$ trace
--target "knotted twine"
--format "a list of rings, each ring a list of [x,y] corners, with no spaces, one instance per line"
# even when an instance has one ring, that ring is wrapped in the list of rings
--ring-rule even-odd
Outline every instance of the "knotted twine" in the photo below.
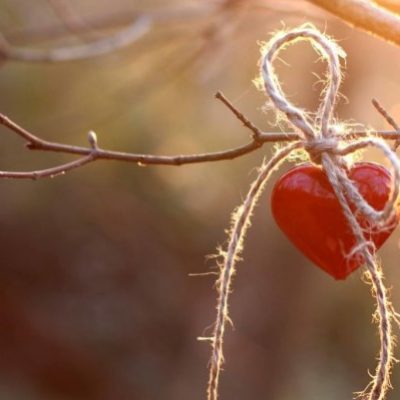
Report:
[[[280,166],[292,152],[301,148],[307,151],[311,161],[322,167],[341,206],[344,215],[357,242],[348,257],[360,256],[367,268],[366,274],[377,302],[377,316],[380,338],[380,350],[378,364],[369,384],[358,396],[370,400],[383,400],[390,385],[390,372],[393,359],[394,338],[392,334],[392,321],[396,316],[388,299],[381,268],[376,258],[374,244],[366,238],[366,229],[361,226],[357,219],[357,215],[362,214],[369,222],[368,231],[385,229],[395,218],[397,200],[399,195],[400,173],[400,164],[396,155],[384,141],[378,137],[356,138],[344,143],[333,121],[333,113],[342,76],[339,56],[344,54],[337,44],[313,27],[306,25],[290,31],[277,33],[262,50],[261,71],[265,90],[277,110],[286,115],[287,119],[302,138],[278,150],[268,162],[263,164],[244,201],[233,214],[227,250],[219,252],[223,260],[220,266],[220,273],[216,284],[218,290],[217,313],[213,334],[211,338],[212,352],[207,392],[209,400],[217,400],[219,380],[223,359],[223,341],[226,324],[229,320],[228,303],[236,263],[243,248],[243,242],[256,203],[272,172]],[[328,64],[327,85],[321,105],[314,119],[303,110],[290,103],[284,95],[273,67],[273,62],[280,50],[289,44],[299,40],[308,40]],[[391,190],[387,201],[382,210],[376,210],[367,203],[347,174],[348,166],[344,156],[369,146],[379,148],[391,164]]]

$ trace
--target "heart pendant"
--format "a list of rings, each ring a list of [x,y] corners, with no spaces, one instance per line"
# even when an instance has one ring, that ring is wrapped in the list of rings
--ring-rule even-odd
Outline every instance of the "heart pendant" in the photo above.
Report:
[[[356,244],[356,240],[346,219],[329,181],[322,169],[310,164],[303,164],[290,170],[279,179],[274,187],[271,201],[272,213],[279,227],[300,251],[313,262],[336,279],[344,279],[353,271],[363,264],[363,260],[358,257],[349,255]],[[354,183],[365,200],[373,207],[378,210],[382,210],[389,196],[391,183],[390,174],[384,167],[373,163],[355,163],[347,174]],[[393,231],[398,222],[398,211],[395,221],[391,221],[386,230],[366,232],[366,239],[373,242],[379,249]],[[360,215],[356,218],[363,228],[367,228],[369,224],[365,217]]]

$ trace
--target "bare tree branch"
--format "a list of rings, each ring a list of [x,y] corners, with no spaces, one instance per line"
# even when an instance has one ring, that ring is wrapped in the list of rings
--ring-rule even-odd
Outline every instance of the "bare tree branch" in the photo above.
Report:
[[[51,49],[34,49],[23,47],[17,47],[8,42],[6,38],[0,34],[0,54],[9,60],[27,62],[51,62],[64,61],[88,58],[106,54],[134,43],[150,31],[152,26],[156,23],[160,23],[185,20],[193,18],[199,18],[229,11],[236,11],[244,7],[257,8],[258,2],[247,2],[240,0],[222,0],[218,1],[208,1],[195,7],[180,7],[164,9],[150,12],[148,11],[138,12],[129,25],[113,35],[88,42],[84,44],[75,46],[59,47]],[[353,25],[394,43],[400,44],[400,16],[368,0],[306,0],[324,9]],[[383,6],[392,7],[392,0],[380,0]],[[263,6],[273,10],[273,6],[267,4]],[[72,24],[75,30],[75,19]],[[71,20],[67,23],[71,26]]]
[[[219,91],[215,97],[224,104],[246,128],[252,132],[252,140],[244,145],[226,150],[208,153],[184,155],[157,155],[123,152],[103,149],[98,146],[96,134],[91,131],[88,135],[90,147],[83,147],[48,141],[41,138],[25,129],[4,115],[0,113],[0,123],[26,141],[26,147],[31,150],[35,150],[68,154],[81,155],[79,159],[69,163],[42,170],[24,172],[0,171],[0,178],[35,179],[59,175],[97,160],[109,160],[131,162],[142,166],[151,165],[179,166],[185,164],[201,163],[235,159],[258,149],[266,143],[275,142],[283,142],[304,140],[301,134],[294,132],[263,132],[246,117]],[[387,140],[400,140],[400,131],[353,131],[342,135],[343,140],[347,141],[359,137],[379,136]]]
[[[180,22],[192,20],[200,20],[205,17],[223,16],[230,21],[237,15],[245,11],[254,11],[267,10],[274,12],[296,13],[300,9],[304,10],[304,0],[298,0],[298,4],[290,6],[284,2],[281,4],[265,3],[258,0],[210,0],[191,6],[168,7],[154,11],[144,11],[138,10],[132,15],[117,15],[99,20],[92,20],[84,21],[70,9],[69,4],[59,0],[49,0],[49,3],[62,20],[64,27],[75,35],[85,34],[85,44],[81,45],[50,48],[33,48],[17,46],[11,41],[18,40],[27,36],[30,41],[35,38],[48,39],[60,35],[60,27],[41,27],[34,31],[23,32],[19,31],[6,35],[0,34],[0,55],[9,60],[21,62],[58,62],[90,58],[106,54],[134,43],[150,32],[152,28],[157,24]],[[98,38],[90,28],[94,28],[96,33],[125,24],[129,25],[111,36]],[[219,32],[229,24],[209,20],[212,24],[211,31]]]
[[[75,15],[71,9],[70,3],[64,0],[47,0],[53,7],[57,1],[57,14],[64,19],[63,27],[59,24],[40,24],[40,26],[26,27],[14,27],[13,30],[3,34],[7,40],[13,43],[32,43],[50,39],[52,40],[63,38],[66,32],[66,24],[68,24],[67,29],[75,33],[89,33],[88,29],[93,30],[97,33],[104,33],[111,30],[120,29],[125,26],[131,24],[133,20],[140,16],[145,15],[157,23],[179,22],[191,19],[199,19],[207,17],[220,10],[228,8],[238,10],[244,9],[258,13],[260,12],[294,14],[302,12],[315,18],[320,16],[320,11],[316,12],[315,7],[309,5],[308,0],[297,0],[295,4],[292,0],[281,0],[278,2],[273,2],[262,0],[209,0],[196,5],[196,7],[170,7],[152,11],[138,9],[134,11],[128,9],[123,12],[109,10],[105,15],[85,16],[83,21],[78,13]]]
[[[369,0],[307,0],[310,2],[330,12],[351,25],[362,29],[370,33],[395,44],[400,45],[400,16],[395,14],[384,8]]]
[[[150,12],[138,12],[133,21],[125,28],[110,36],[91,41],[81,45],[74,46],[58,47],[50,49],[36,49],[12,46],[4,36],[0,34],[0,54],[8,60],[24,62],[57,62],[84,59],[106,54],[130,45],[134,43],[148,33],[156,22],[160,23],[176,21],[184,21],[193,18],[199,18],[221,12],[230,10],[230,2],[224,1],[211,2],[193,7],[181,7],[171,8]]]
[[[13,47],[7,42],[5,38],[0,36],[0,51],[6,59],[15,61],[32,62],[55,62],[81,59],[93,57],[105,54],[127,46],[133,43],[148,33],[152,24],[152,20],[145,16],[140,16],[128,27],[119,32],[114,35],[84,44],[75,46],[61,47],[50,49],[34,49]]]
[[[199,4],[194,7],[186,7],[181,6],[175,7],[161,8],[153,11],[139,9],[133,10],[115,11],[109,10],[106,14],[101,16],[97,15],[95,17],[85,16],[85,22],[95,30],[103,33],[111,30],[122,29],[141,16],[145,16],[155,23],[171,23],[191,20],[209,16],[221,8],[220,1],[216,4],[216,1],[206,1],[202,4]],[[65,34],[65,27],[58,24],[51,24],[29,27],[16,28],[4,35],[8,40],[14,42],[31,43],[51,39],[61,39]],[[52,4],[56,0],[50,0]]]

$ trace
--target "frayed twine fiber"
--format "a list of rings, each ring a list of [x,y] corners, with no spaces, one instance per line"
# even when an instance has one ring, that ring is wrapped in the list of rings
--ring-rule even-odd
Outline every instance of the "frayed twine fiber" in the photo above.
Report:
[[[356,239],[356,245],[351,254],[361,256],[367,267],[366,275],[371,285],[377,304],[377,316],[380,338],[380,349],[378,365],[370,383],[364,391],[356,394],[363,399],[374,400],[383,400],[390,385],[390,372],[393,361],[394,338],[392,332],[392,321],[397,317],[388,299],[387,291],[383,283],[382,271],[376,259],[374,246],[365,238],[363,230],[354,214],[361,213],[367,218],[374,229],[384,229],[395,216],[395,207],[399,195],[400,173],[400,164],[396,155],[383,140],[372,136],[353,140],[344,143],[334,125],[333,113],[341,80],[341,69],[339,57],[344,54],[338,45],[309,24],[290,31],[277,33],[262,49],[261,74],[265,90],[277,110],[285,115],[287,119],[304,139],[293,143],[279,149],[268,162],[263,164],[243,203],[234,213],[226,252],[222,252],[223,261],[220,266],[220,273],[216,284],[218,292],[217,313],[213,334],[211,338],[212,351],[207,392],[208,400],[217,400],[219,381],[223,360],[223,344],[225,328],[229,318],[228,302],[232,287],[232,279],[235,272],[235,265],[242,250],[245,234],[250,224],[252,212],[261,193],[274,169],[278,168],[295,150],[302,148],[307,151],[311,160],[322,166],[331,184]],[[298,40],[308,40],[328,64],[328,73],[327,84],[321,105],[315,117],[290,103],[283,93],[273,67],[273,62],[280,50]],[[382,210],[376,210],[367,203],[347,175],[348,166],[344,156],[368,146],[372,146],[380,149],[392,164],[391,191],[387,202]],[[355,206],[355,211],[351,210],[350,203]]]

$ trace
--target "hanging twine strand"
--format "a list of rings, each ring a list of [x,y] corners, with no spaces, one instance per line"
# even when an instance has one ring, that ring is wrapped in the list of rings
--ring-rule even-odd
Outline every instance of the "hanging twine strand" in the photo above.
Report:
[[[341,80],[341,68],[339,58],[344,53],[335,43],[311,26],[304,26],[291,31],[276,34],[264,48],[261,63],[261,73],[264,83],[265,90],[277,110],[283,112],[303,140],[288,145],[276,152],[269,162],[263,164],[243,203],[233,214],[227,250],[219,253],[223,259],[217,284],[218,295],[217,312],[213,335],[210,339],[212,347],[207,395],[208,400],[217,400],[220,374],[223,362],[223,343],[226,324],[230,321],[228,309],[229,296],[232,290],[232,279],[236,271],[235,266],[243,247],[243,242],[246,232],[250,225],[251,216],[256,203],[272,172],[288,158],[293,151],[303,148],[307,151],[312,161],[322,166],[336,195],[356,240],[356,244],[348,257],[360,256],[367,268],[367,275],[377,302],[377,312],[381,345],[378,365],[370,383],[364,391],[357,394],[364,399],[373,400],[383,400],[390,384],[390,373],[393,356],[394,339],[392,335],[392,321],[396,315],[388,299],[387,291],[383,283],[382,271],[377,262],[373,244],[365,238],[363,230],[355,216],[361,212],[375,229],[384,229],[395,219],[395,207],[399,196],[400,164],[395,154],[383,140],[372,136],[353,140],[345,144],[333,125],[333,113]],[[290,103],[283,93],[273,66],[273,62],[279,51],[287,45],[298,40],[308,40],[328,63],[328,82],[321,106],[314,120],[303,110]],[[347,175],[348,166],[343,156],[368,146],[378,147],[391,163],[392,167],[390,195],[383,209],[377,210],[370,206],[361,195],[357,188]]]
[[[211,340],[212,352],[207,392],[209,400],[218,400],[218,393],[219,379],[222,365],[224,360],[223,353],[223,343],[226,324],[230,320],[229,315],[228,304],[229,296],[231,292],[232,280],[235,273],[235,266],[243,247],[243,242],[246,232],[250,225],[250,221],[252,212],[261,193],[273,170],[278,168],[279,166],[292,151],[301,147],[301,142],[294,142],[280,150],[265,164],[260,168],[258,176],[252,184],[248,193],[242,205],[237,209],[232,218],[232,226],[227,250],[224,255],[224,263],[221,265],[219,277],[217,281],[217,289],[219,294],[217,302],[217,315]]]

